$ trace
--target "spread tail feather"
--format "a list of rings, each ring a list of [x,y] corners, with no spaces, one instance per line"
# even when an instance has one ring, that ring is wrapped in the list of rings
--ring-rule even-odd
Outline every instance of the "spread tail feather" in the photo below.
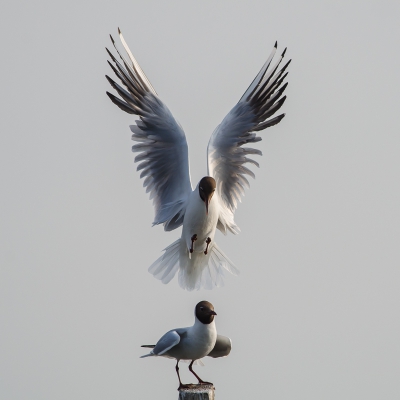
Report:
[[[175,275],[179,268],[179,264],[180,244],[181,239],[178,239],[170,245],[164,249],[164,254],[160,257],[149,267],[148,271],[157,279],[161,280],[165,284],[169,283],[170,281]]]
[[[213,241],[207,255],[202,252],[189,253],[184,240],[178,239],[169,246],[164,249],[164,254],[155,261],[149,268],[149,272],[165,284],[170,282],[179,270],[179,276],[178,278],[180,286],[184,289],[190,291],[195,289],[198,290],[202,288],[210,290],[216,287],[220,287],[224,285],[225,270],[236,276],[240,272],[233,263]]]

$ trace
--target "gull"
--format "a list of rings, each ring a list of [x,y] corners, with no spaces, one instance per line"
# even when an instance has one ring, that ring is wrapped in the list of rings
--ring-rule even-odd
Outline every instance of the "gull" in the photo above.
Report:
[[[153,348],[149,353],[140,357],[141,358],[156,356],[161,356],[176,359],[176,372],[178,376],[179,386],[178,390],[190,386],[182,384],[179,373],[179,361],[183,360],[190,361],[189,369],[197,379],[199,384],[205,384],[212,385],[212,383],[203,381],[193,370],[192,366],[194,362],[206,356],[215,358],[227,356],[231,350],[231,340],[227,337],[217,334],[214,318],[217,315],[212,304],[207,301],[200,301],[195,308],[195,322],[193,326],[185,328],[179,328],[171,330],[163,335],[159,340],[156,345],[144,345],[140,347]]]
[[[107,92],[112,102],[125,112],[139,116],[134,125],[130,125],[133,140],[139,143],[132,146],[132,151],[139,153],[135,158],[141,178],[145,178],[143,185],[153,201],[155,212],[154,225],[163,224],[166,232],[182,226],[182,237],[164,249],[164,253],[149,268],[149,272],[165,284],[171,281],[177,272],[180,286],[187,290],[211,289],[216,286],[223,286],[224,270],[236,275],[239,270],[217,245],[214,240],[216,228],[226,235],[228,231],[237,235],[240,230],[233,220],[237,205],[249,184],[246,175],[255,178],[254,173],[245,164],[259,165],[249,155],[262,155],[260,150],[243,146],[261,141],[257,132],[277,124],[284,118],[285,114],[272,117],[282,106],[287,96],[281,96],[288,85],[284,82],[290,60],[279,70],[280,64],[285,54],[286,48],[273,66],[269,68],[277,49],[277,42],[262,68],[238,102],[225,117],[212,134],[207,149],[208,172],[193,189],[189,172],[188,146],[183,129],[160,98],[134,57],[118,28],[120,40],[127,54],[128,59],[119,51],[111,35],[111,41],[121,59],[122,63],[106,48],[112,62],[108,62],[115,74],[122,83],[124,88],[106,75],[107,79],[121,98]]]

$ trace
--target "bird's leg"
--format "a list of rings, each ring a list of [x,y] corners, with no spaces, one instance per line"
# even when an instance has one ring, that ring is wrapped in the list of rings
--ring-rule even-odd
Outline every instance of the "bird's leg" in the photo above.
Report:
[[[213,385],[212,383],[203,381],[197,374],[193,371],[192,366],[195,360],[192,360],[192,361],[189,366],[189,370],[193,373],[198,380],[199,385],[200,384],[204,384]]]
[[[177,360],[176,366],[175,368],[178,376],[179,384],[180,384],[178,388],[178,390],[185,388],[189,387],[187,386],[189,385],[182,384],[179,373],[179,365],[178,367],[179,360]]]
[[[211,241],[210,237],[207,237],[206,242],[207,245],[205,250],[204,252],[205,256],[208,252],[208,249],[209,245],[211,242]]]
[[[194,234],[191,238],[191,244],[190,253],[193,253],[194,249],[193,247],[194,243],[197,239],[197,234]]]

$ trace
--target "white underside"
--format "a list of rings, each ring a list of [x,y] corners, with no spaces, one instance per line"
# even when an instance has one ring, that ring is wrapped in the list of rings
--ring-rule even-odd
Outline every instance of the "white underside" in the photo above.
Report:
[[[239,271],[224,253],[218,247],[214,241],[215,233],[220,211],[219,200],[217,196],[213,197],[209,205],[209,211],[206,215],[205,203],[201,199],[196,188],[192,193],[189,199],[184,218],[181,238],[173,243],[165,249],[165,253],[150,266],[149,272],[164,283],[168,283],[175,275],[179,271],[178,279],[181,287],[187,290],[211,289],[215,287],[223,286],[224,278],[224,270],[237,275]],[[191,239],[195,233],[198,237],[193,246],[194,251],[190,254]],[[211,239],[207,254],[204,254],[207,238]]]

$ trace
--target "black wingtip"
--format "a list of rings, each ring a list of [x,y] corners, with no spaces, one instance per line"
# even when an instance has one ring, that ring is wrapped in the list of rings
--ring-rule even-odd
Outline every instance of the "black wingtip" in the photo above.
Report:
[[[137,116],[137,111],[136,111],[127,103],[123,101],[114,95],[106,91],[107,96],[111,99],[110,100],[122,110],[130,114],[136,114]]]
[[[282,73],[287,69],[290,64],[292,60],[291,58],[288,62],[287,60],[287,63],[282,67],[281,71]]]
[[[119,27],[118,28],[118,33],[121,34],[121,31]]]
[[[276,40],[274,47],[277,48],[277,44],[278,45]]]
[[[281,57],[285,57],[284,56],[287,50],[287,47],[286,47],[283,52],[281,56]]]
[[[106,92],[107,96],[110,98],[113,103],[119,106],[118,102],[122,102],[121,100],[111,93],[107,91]]]
[[[111,59],[115,62],[116,60],[112,53],[110,52],[108,48],[106,48],[106,50]]]
[[[111,34],[109,35],[111,40],[114,45],[115,43],[115,42]]]

